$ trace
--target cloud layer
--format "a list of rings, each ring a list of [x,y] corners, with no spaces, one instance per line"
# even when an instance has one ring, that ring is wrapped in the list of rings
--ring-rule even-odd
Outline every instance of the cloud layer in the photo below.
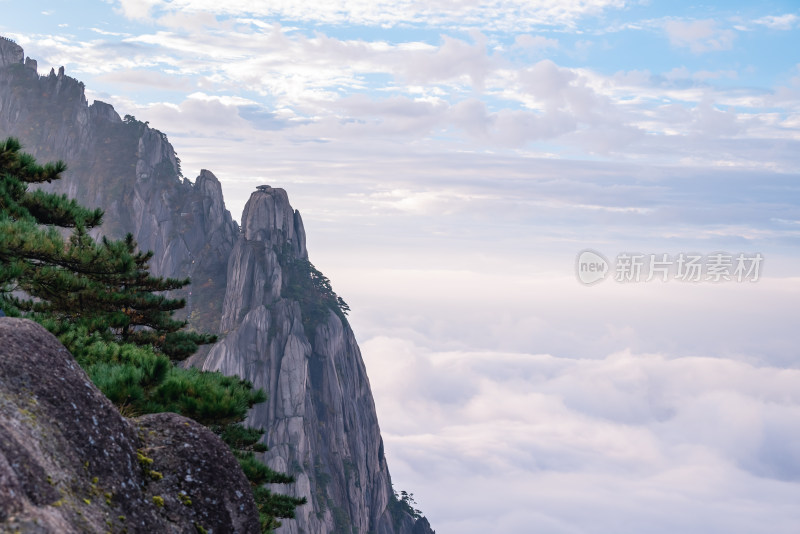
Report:
[[[151,20],[167,13],[183,12],[209,14],[232,17],[278,18],[293,21],[312,21],[316,23],[373,26],[392,26],[402,24],[413,24],[438,27],[487,27],[505,30],[520,30],[541,25],[573,26],[584,17],[600,15],[606,11],[620,9],[626,6],[625,0],[582,0],[531,2],[516,0],[495,0],[491,2],[440,0],[425,2],[416,0],[356,2],[324,2],[315,0],[310,2],[234,0],[222,3],[205,0],[175,0],[168,2],[157,0],[120,0],[120,9],[129,18]]]
[[[397,338],[376,337],[363,344],[395,475],[424,486],[424,495],[416,494],[421,507],[437,509],[438,528],[445,532],[581,532],[604,533],[627,532],[757,532],[767,523],[772,532],[793,533],[800,522],[800,514],[792,504],[800,495],[800,435],[796,423],[800,415],[800,370],[758,366],[717,358],[695,357],[671,358],[656,354],[614,353],[602,359],[588,360],[519,353],[435,353]]]

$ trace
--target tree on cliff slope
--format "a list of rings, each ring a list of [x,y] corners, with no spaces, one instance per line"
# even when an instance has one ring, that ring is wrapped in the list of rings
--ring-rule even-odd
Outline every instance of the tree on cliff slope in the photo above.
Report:
[[[0,304],[83,325],[92,333],[112,329],[120,341],[152,347],[174,360],[181,360],[194,353],[199,345],[215,341],[214,336],[181,330],[186,323],[172,319],[172,313],[184,306],[184,301],[166,298],[163,292],[181,288],[188,284],[190,280],[166,279],[151,277],[147,268],[151,253],[137,252],[135,243],[130,235],[124,241],[95,240],[86,232],[102,222],[102,210],[87,210],[66,197],[39,191],[28,191],[27,184],[47,182],[58,179],[65,166],[60,162],[39,166],[31,156],[20,152],[19,143],[12,138],[0,144],[0,172],[4,173],[0,188],[0,206],[2,210],[0,252],[0,284],[7,286],[13,282],[16,289],[24,291],[26,298],[16,298],[5,291],[0,297]],[[67,241],[63,239],[57,228],[73,229]]]
[[[200,344],[214,342],[215,336],[184,330],[185,322],[175,320],[171,314],[184,306],[184,301],[167,298],[165,292],[186,286],[190,280],[166,279],[150,276],[148,263],[152,254],[139,252],[131,236],[119,241],[92,238],[88,231],[102,223],[102,211],[86,209],[67,197],[30,189],[28,185],[57,180],[66,167],[60,162],[38,165],[32,156],[21,152],[20,142],[12,138],[0,142],[0,307],[13,316],[27,316],[40,322],[62,341],[98,386],[127,416],[169,411],[188,416],[211,428],[231,446],[253,486],[265,533],[279,525],[278,517],[293,517],[294,507],[306,501],[268,492],[263,483],[290,483],[291,477],[277,473],[256,461],[252,452],[264,449],[258,442],[263,432],[241,426],[248,409],[266,397],[240,378],[178,368],[172,364],[193,354]]]

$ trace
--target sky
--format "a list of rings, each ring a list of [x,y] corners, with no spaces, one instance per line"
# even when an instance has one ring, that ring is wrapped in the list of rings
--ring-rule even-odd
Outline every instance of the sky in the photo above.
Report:
[[[1,2],[0,34],[18,41],[44,74],[53,66],[84,82],[88,101],[102,100],[168,134],[188,179],[209,168],[220,178],[227,204],[236,220],[256,184],[284,187],[305,221],[310,258],[352,308],[350,319],[367,365],[395,488],[410,491],[439,534],[712,533],[800,532],[800,321],[796,311],[800,290],[800,8],[794,1],[713,2],[601,0],[389,1],[128,0]],[[587,249],[605,272],[589,285],[578,257]],[[687,277],[682,260],[700,256],[700,278]],[[757,267],[738,280],[735,271],[739,255]],[[640,262],[641,277],[627,266]]]

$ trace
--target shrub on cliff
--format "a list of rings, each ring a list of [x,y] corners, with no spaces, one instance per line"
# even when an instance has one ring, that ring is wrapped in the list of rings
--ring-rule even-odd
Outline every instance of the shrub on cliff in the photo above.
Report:
[[[287,242],[282,248],[275,246],[274,251],[278,258],[284,276],[281,291],[282,297],[295,300],[299,303],[302,311],[303,323],[308,338],[312,340],[315,327],[327,318],[331,310],[344,322],[350,309],[346,302],[334,292],[329,279],[323,274],[306,258],[294,258],[290,250],[290,246]]]

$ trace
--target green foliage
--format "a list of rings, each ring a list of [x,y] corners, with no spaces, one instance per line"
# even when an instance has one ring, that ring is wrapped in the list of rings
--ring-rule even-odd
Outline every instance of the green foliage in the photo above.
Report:
[[[173,367],[154,392],[151,410],[170,411],[183,414],[207,426],[223,426],[240,422],[245,418],[248,409],[257,403],[265,401],[266,397],[261,390],[253,391],[250,383],[237,377],[230,377],[214,372],[203,372],[196,369],[182,369]]]
[[[290,246],[287,242],[282,249],[275,248],[283,274],[282,296],[299,302],[303,318],[304,328],[308,337],[312,338],[315,327],[326,319],[331,310],[338,315],[343,322],[346,322],[346,316],[350,309],[346,302],[333,291],[330,280],[314,267],[310,261],[304,258],[294,258],[291,252]]]
[[[149,274],[150,253],[138,252],[131,234],[123,241],[95,240],[87,231],[102,222],[102,211],[86,209],[66,197],[39,191],[28,192],[28,184],[56,180],[65,168],[62,162],[40,166],[28,155],[20,152],[19,142],[10,137],[0,144],[0,306],[6,309],[52,317],[62,321],[78,322],[90,332],[114,331],[119,341],[152,347],[174,360],[184,359],[196,351],[199,345],[214,342],[215,336],[182,330],[186,323],[172,318],[174,311],[185,306],[183,301],[166,297],[165,292],[182,288],[188,284],[189,280],[155,278]],[[57,227],[73,230],[67,239],[63,238]],[[27,297],[20,298],[12,292],[23,291]]]
[[[254,498],[259,512],[262,531],[269,532],[282,524],[277,518],[295,518],[295,508],[308,502],[305,498],[298,498],[275,493],[265,487],[264,484],[285,484],[294,482],[294,478],[290,476],[273,470],[261,462],[257,460],[253,452],[235,451],[238,460],[245,474],[253,487]]]
[[[300,499],[272,492],[263,486],[254,488],[254,495],[260,515],[262,531],[269,532],[282,525],[276,518],[294,518],[294,508],[307,502],[305,498]]]
[[[129,114],[125,114],[123,118],[123,124],[138,126],[139,127],[149,125],[149,121],[142,122],[135,118],[135,116]]]
[[[240,464],[248,479],[257,485],[261,485],[269,483],[273,484],[277,483],[281,484],[288,483],[293,481],[292,477],[275,471],[256,459],[254,453],[248,452],[237,454]]]
[[[220,429],[217,432],[221,438],[233,449],[245,452],[249,451],[260,452],[266,452],[267,447],[259,442],[263,432],[257,429],[247,428],[240,424],[232,424]]]
[[[417,503],[414,499],[413,493],[409,493],[405,491],[398,492],[395,490],[388,503],[388,508],[392,517],[395,527],[399,528],[402,516],[406,514],[415,519],[419,519],[423,516],[423,512],[416,508]]]
[[[265,394],[243,379],[178,367],[173,364],[193,354],[199,345],[214,342],[215,336],[184,330],[186,322],[173,319],[173,313],[184,306],[184,300],[170,299],[164,293],[187,286],[189,280],[156,278],[149,274],[150,253],[139,252],[131,235],[119,241],[92,238],[87,230],[102,223],[102,210],[89,210],[64,196],[28,190],[28,185],[58,179],[66,166],[60,162],[39,166],[32,157],[21,152],[20,143],[11,137],[0,143],[0,306],[9,316],[24,316],[37,321],[58,337],[104,394],[128,416],[165,412],[177,412],[210,427],[231,447],[252,484],[265,533],[279,525],[278,517],[294,517],[294,507],[306,501],[273,493],[260,487],[266,483],[291,483],[293,478],[276,472],[256,460],[254,453],[267,449],[258,442],[264,432],[241,425],[250,407],[267,399]],[[125,116],[126,124],[141,124],[131,116]]]

